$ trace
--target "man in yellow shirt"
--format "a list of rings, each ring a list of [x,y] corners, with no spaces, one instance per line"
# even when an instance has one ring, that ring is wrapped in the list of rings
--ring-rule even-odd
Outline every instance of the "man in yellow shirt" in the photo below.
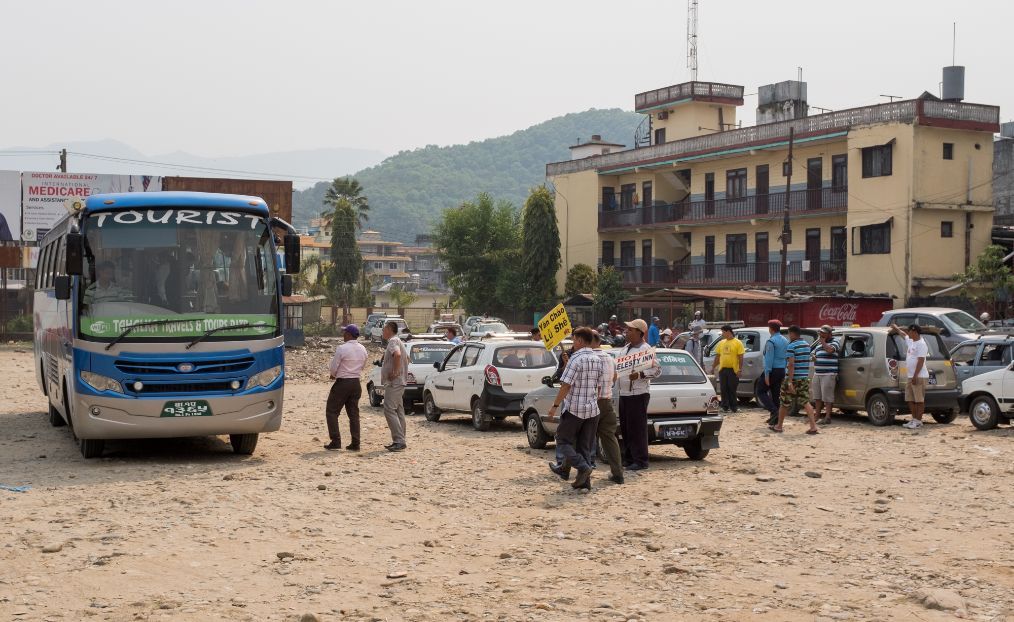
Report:
[[[742,365],[745,349],[743,343],[736,338],[730,325],[726,325],[721,328],[723,339],[716,344],[713,352],[714,358],[712,373],[718,376],[722,412],[737,412],[737,393],[738,379]]]

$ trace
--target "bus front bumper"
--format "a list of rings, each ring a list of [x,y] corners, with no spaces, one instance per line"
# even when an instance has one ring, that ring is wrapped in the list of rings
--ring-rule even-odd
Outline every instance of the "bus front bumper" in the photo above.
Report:
[[[172,399],[140,399],[85,395],[76,396],[72,410],[74,433],[80,439],[164,438],[257,433],[277,431],[281,425],[284,388],[279,389],[241,396],[196,398],[189,400]],[[167,402],[205,401],[213,414],[205,416],[162,416]]]

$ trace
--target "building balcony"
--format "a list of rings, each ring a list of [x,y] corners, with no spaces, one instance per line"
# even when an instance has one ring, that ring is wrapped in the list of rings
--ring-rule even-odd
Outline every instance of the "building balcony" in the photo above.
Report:
[[[612,266],[621,274],[623,286],[651,289],[682,287],[779,287],[780,277],[780,261],[681,265],[639,265],[639,260]],[[843,287],[846,283],[846,263],[843,259],[810,261],[805,271],[802,261],[791,261],[787,267],[786,282],[788,286],[827,287]]]
[[[787,202],[790,216],[823,215],[846,212],[848,205],[846,188],[822,188],[789,191],[788,202],[784,192],[749,196],[733,199],[726,198],[661,204],[625,210],[602,210],[600,205],[598,228],[600,232],[633,228],[670,227],[674,225],[685,225],[740,221],[756,219],[782,219]]]

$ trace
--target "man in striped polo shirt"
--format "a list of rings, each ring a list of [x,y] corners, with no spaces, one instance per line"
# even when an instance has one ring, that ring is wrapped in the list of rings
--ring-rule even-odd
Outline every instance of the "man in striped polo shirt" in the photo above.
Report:
[[[786,375],[780,394],[780,407],[777,424],[768,426],[771,431],[779,433],[783,432],[783,423],[787,414],[801,408],[805,409],[809,422],[809,428],[806,433],[812,435],[818,433],[815,420],[815,411],[810,403],[809,378],[809,371],[811,356],[809,344],[801,338],[801,330],[798,325],[789,326],[788,332],[789,340]]]
[[[816,413],[823,416],[816,421],[820,425],[830,424],[835,392],[837,376],[839,372],[839,358],[840,346],[838,342],[833,336],[832,328],[828,325],[823,325],[820,329],[818,339],[813,349],[814,372],[812,387],[812,397],[816,404]]]

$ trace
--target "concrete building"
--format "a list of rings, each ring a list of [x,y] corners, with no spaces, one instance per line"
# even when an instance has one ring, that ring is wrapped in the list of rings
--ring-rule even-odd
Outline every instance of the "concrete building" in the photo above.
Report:
[[[791,82],[761,87],[755,127],[738,127],[737,114],[743,103],[743,86],[706,82],[689,82],[636,94],[634,109],[650,118],[650,145],[547,164],[547,178],[555,188],[563,259],[557,286],[562,291],[567,269],[578,263],[616,266],[630,290],[649,291],[665,287],[720,288],[777,288],[780,280],[782,219],[787,208],[790,216],[787,262],[787,286],[798,289],[894,295],[898,303],[942,289],[989,243],[993,212],[993,133],[999,129],[999,108],[930,96],[809,116],[805,83]],[[788,188],[785,174],[790,132],[793,140],[792,178]]]
[[[996,210],[996,223],[1008,226],[1014,225],[1014,122],[1008,122],[1001,125],[1001,134],[993,143],[993,197]]]
[[[402,242],[383,241],[379,232],[371,230],[363,231],[357,242],[363,259],[365,273],[370,277],[376,279],[378,283],[405,282],[409,280],[410,275],[408,271],[409,258],[401,252]]]

